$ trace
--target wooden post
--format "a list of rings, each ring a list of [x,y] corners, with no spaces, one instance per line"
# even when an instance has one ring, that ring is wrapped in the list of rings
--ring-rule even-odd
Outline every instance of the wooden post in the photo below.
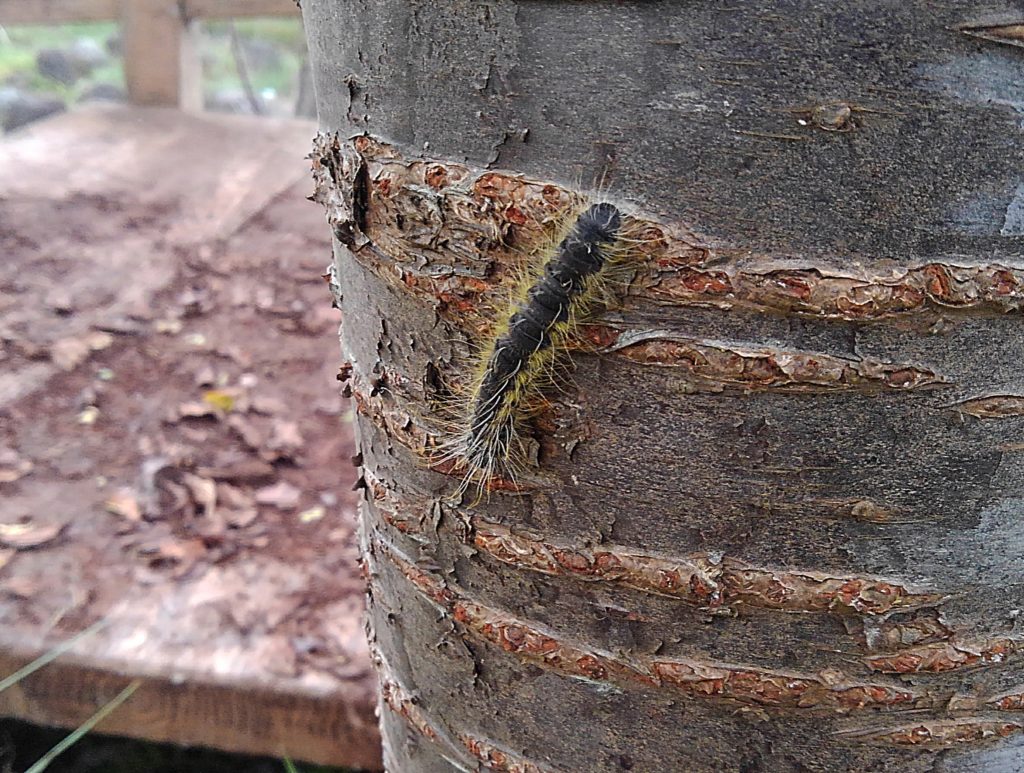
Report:
[[[187,111],[198,111],[202,110],[201,62],[198,52],[198,22],[189,20],[182,14],[180,5],[174,0],[122,0],[121,9],[124,49],[126,84],[132,102],[141,105],[175,106]]]

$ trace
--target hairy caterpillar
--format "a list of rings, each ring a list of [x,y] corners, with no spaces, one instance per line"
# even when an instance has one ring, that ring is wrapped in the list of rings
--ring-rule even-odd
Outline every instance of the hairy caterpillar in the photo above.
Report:
[[[459,435],[448,447],[448,458],[460,463],[465,473],[460,493],[473,482],[483,491],[494,474],[513,479],[525,453],[518,431],[519,425],[535,401],[537,390],[554,365],[556,355],[571,336],[576,324],[587,317],[599,296],[603,272],[612,257],[622,224],[621,212],[611,203],[597,203],[582,212],[522,295],[514,304],[508,318],[500,321],[492,346],[484,352],[481,371],[475,381]]]

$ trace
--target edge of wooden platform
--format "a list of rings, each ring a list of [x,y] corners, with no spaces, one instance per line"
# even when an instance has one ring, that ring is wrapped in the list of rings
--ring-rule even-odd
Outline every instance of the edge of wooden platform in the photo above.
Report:
[[[321,694],[283,690],[253,681],[226,682],[189,674],[175,676],[131,675],[70,654],[46,666],[0,694],[0,715],[50,726],[75,728],[137,678],[143,682],[135,694],[97,727],[96,732],[162,742],[202,746],[251,755],[263,755],[327,765],[342,764],[365,771],[382,769],[375,717],[364,695],[355,695],[342,684],[337,691]],[[10,674],[42,654],[0,648],[0,674]]]

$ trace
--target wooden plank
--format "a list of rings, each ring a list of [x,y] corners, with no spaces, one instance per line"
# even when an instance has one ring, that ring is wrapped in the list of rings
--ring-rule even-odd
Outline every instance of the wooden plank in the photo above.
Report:
[[[369,703],[363,719],[364,727],[354,726],[351,709],[338,694],[277,691],[255,680],[225,685],[224,680],[198,679],[181,673],[185,678],[150,676],[126,704],[105,719],[95,732],[190,746],[204,746],[241,754],[280,757],[317,764],[341,764],[366,771],[380,769],[380,759],[374,739],[375,721]],[[0,716],[10,716],[46,726],[75,728],[137,677],[130,665],[123,673],[72,659],[53,663],[0,695]],[[9,674],[32,659],[27,651],[20,657],[0,648],[0,674]]]
[[[202,109],[201,64],[197,49],[197,24],[186,20],[177,4],[166,0],[122,0],[121,5],[125,77],[129,96],[135,105],[175,106],[185,110],[198,111]]]
[[[50,25],[68,22],[83,22],[106,21],[117,19],[119,11],[119,0],[0,0],[0,25],[7,26],[23,24],[43,24]]]
[[[185,15],[190,18],[217,19],[282,16],[299,16],[300,12],[295,0],[185,0]]]
[[[23,24],[51,24],[116,20],[120,15],[119,0],[0,0],[0,25],[8,26]],[[184,4],[184,17],[190,19],[204,18],[213,19],[238,18],[270,16],[298,16],[299,11],[293,0],[187,0]]]
[[[27,518],[60,529],[60,537],[31,551],[0,548],[0,678],[101,618],[105,627],[0,699],[0,715],[72,727],[134,677],[144,679],[140,691],[100,728],[107,732],[365,768],[379,765],[373,680],[361,622],[362,590],[352,541],[354,471],[336,462],[352,454],[350,426],[314,407],[333,380],[338,355],[320,272],[331,238],[317,209],[305,201],[308,147],[314,123],[243,116],[189,115],[174,109],[92,105],[32,126],[0,142],[0,208],[7,251],[0,265],[0,286],[18,289],[0,296],[0,324],[15,352],[0,369],[0,409],[5,417],[4,443],[35,466],[3,489],[0,524]],[[291,510],[256,503],[254,520],[219,530],[211,540],[184,534],[200,522],[177,511],[131,521],[105,512],[106,501],[124,487],[141,492],[140,473],[147,461],[164,455],[167,443],[187,451],[189,473],[214,479],[205,469],[246,460],[267,471],[259,482],[235,480],[230,489],[252,501],[260,488],[286,482],[302,491],[302,502]],[[236,411],[232,422],[174,423],[167,413],[203,394],[190,373],[206,368],[236,383],[244,373],[259,374],[252,394],[264,397],[267,415]],[[274,422],[302,444],[302,466],[276,469],[239,443],[232,425],[253,431]],[[112,328],[118,334],[77,366],[60,366],[59,348]],[[185,545],[194,563],[179,572],[153,560],[150,545]],[[102,388],[101,416],[92,427],[77,423],[78,404]],[[227,518],[230,505],[218,483],[217,518]],[[319,502],[328,504],[308,524],[298,516]],[[177,317],[184,325],[177,334],[160,326]],[[110,369],[111,381],[97,382],[97,370]]]

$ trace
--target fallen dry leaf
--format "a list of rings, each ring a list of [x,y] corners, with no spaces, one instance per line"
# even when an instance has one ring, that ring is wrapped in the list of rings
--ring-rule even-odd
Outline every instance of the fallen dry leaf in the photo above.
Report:
[[[155,321],[154,328],[158,333],[167,334],[177,334],[183,329],[183,323],[178,319],[161,319]]]
[[[217,493],[218,501],[227,508],[240,509],[251,507],[253,503],[253,498],[241,489],[225,483],[219,483],[217,486]]]
[[[286,481],[281,481],[258,491],[255,498],[257,503],[269,505],[282,509],[292,509],[298,504],[301,494],[300,490]]]
[[[139,552],[146,555],[150,568],[173,567],[172,576],[179,578],[190,572],[195,565],[207,552],[204,543],[198,539],[181,540],[171,537],[159,540],[158,544],[141,547]]]
[[[191,502],[191,495],[188,489],[174,480],[166,479],[159,480],[159,490],[164,493],[160,498],[161,511],[157,514],[167,515],[182,512]]]
[[[310,523],[318,521],[323,518],[326,512],[325,508],[321,505],[317,505],[301,512],[298,517],[301,523]]]
[[[75,338],[65,338],[57,341],[50,347],[50,357],[54,364],[63,370],[68,371],[72,370],[85,360],[90,352],[90,346],[86,341]]]
[[[250,449],[257,450],[261,448],[266,441],[264,434],[252,422],[240,415],[235,414],[229,417],[227,421],[228,426],[236,432],[242,440]]]
[[[94,425],[100,414],[100,410],[95,406],[87,406],[78,414],[77,419],[78,423],[85,426],[89,426]]]
[[[106,349],[113,343],[114,339],[110,333],[102,331],[93,331],[85,336],[84,341],[91,351],[100,351]]]
[[[140,506],[137,499],[134,494],[130,489],[121,489],[107,500],[104,505],[107,511],[128,521],[134,523],[140,522],[142,515]]]
[[[262,395],[257,395],[252,397],[251,404],[252,410],[257,413],[268,415],[283,413],[287,411],[287,405],[282,401],[276,398]]]
[[[217,484],[211,479],[187,473],[183,477],[183,482],[191,494],[195,504],[201,507],[201,513],[196,514],[201,516],[195,523],[195,527],[199,533],[208,538],[222,536],[226,528],[226,522],[224,516],[217,507]]]
[[[270,449],[277,452],[282,456],[292,457],[302,446],[304,441],[300,433],[297,422],[275,419],[272,424],[272,430],[270,439],[268,443]]]
[[[212,389],[204,392],[203,397],[203,401],[212,406],[225,413],[231,412],[235,407],[240,395],[237,390],[225,389]]]
[[[178,474],[169,457],[159,456],[145,459],[141,465],[139,485],[140,497],[140,502],[143,512],[147,517],[156,518],[164,513],[162,489],[162,482]]]
[[[254,483],[263,481],[275,477],[276,471],[273,466],[260,460],[250,459],[215,467],[201,467],[196,471],[201,475],[220,481],[226,481],[238,483],[243,482]]]
[[[214,514],[217,500],[216,483],[211,479],[191,474],[185,472],[182,481],[192,495],[193,500],[203,508],[204,514],[210,516]]]
[[[225,515],[226,522],[232,527],[238,529],[244,528],[252,524],[258,518],[258,510],[254,507],[250,507],[239,510],[228,511]]]
[[[38,594],[41,589],[40,583],[36,579],[23,576],[14,576],[0,582],[0,591],[15,598],[24,599],[30,599]]]
[[[0,524],[0,545],[18,550],[39,547],[56,539],[63,530],[64,525],[44,524],[29,523]]]
[[[0,483],[10,483],[18,480],[31,472],[34,466],[30,460],[22,458],[17,452],[10,448],[0,448]]]
[[[168,420],[173,422],[183,418],[200,418],[211,417],[216,418],[220,416],[221,412],[214,406],[210,404],[201,402],[186,402],[178,405],[175,412]]]
[[[195,384],[200,387],[211,387],[216,383],[217,379],[216,373],[213,368],[207,365],[202,367],[199,371],[196,372],[194,379]]]
[[[142,465],[139,485],[140,497],[140,504],[147,519],[153,520],[179,512],[190,506],[192,502],[192,494],[182,481],[184,473],[173,464],[168,457],[155,457],[145,460]]]
[[[1024,397],[1017,395],[991,395],[991,396],[967,400],[955,406],[958,411],[981,419],[994,418],[1003,418],[1024,415]]]

